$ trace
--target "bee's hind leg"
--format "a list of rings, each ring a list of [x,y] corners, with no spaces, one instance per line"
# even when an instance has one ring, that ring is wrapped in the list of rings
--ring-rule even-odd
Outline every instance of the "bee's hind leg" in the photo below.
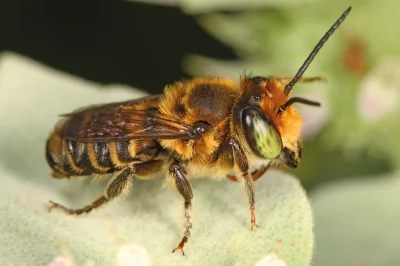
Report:
[[[177,164],[172,164],[169,169],[169,174],[172,175],[174,181],[177,189],[184,199],[184,217],[183,236],[181,241],[178,245],[172,252],[179,250],[181,250],[182,254],[185,255],[183,248],[185,244],[188,240],[191,234],[192,223],[191,212],[192,205],[191,201],[193,197],[193,193],[192,188],[189,182],[184,175],[184,170]]]
[[[79,215],[84,213],[88,213],[94,209],[99,207],[104,204],[110,201],[116,197],[127,192],[130,188],[132,184],[132,168],[128,167],[115,174],[114,176],[109,182],[107,186],[103,195],[99,197],[89,205],[82,208],[76,209],[71,209],[64,206],[56,202],[50,201],[49,212],[54,208],[60,209],[69,214]]]

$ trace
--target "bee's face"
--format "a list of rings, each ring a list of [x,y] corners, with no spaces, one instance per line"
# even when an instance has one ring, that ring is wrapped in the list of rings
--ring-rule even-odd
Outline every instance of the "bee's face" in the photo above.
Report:
[[[246,141],[248,148],[247,150],[259,158],[269,160],[278,158],[286,165],[292,168],[296,167],[300,157],[300,138],[302,123],[302,119],[299,112],[291,105],[294,103],[300,103],[319,107],[319,103],[299,97],[289,97],[289,93],[286,92],[283,82],[288,82],[288,78],[270,77],[258,77],[243,76],[241,79],[241,85],[242,93],[241,98],[238,102],[234,111],[237,114],[234,119],[233,124],[240,129],[236,131],[242,141]],[[322,79],[319,77],[303,78],[299,82],[308,82]]]
[[[282,83],[275,78],[255,77],[244,76],[241,80],[241,85],[243,92],[242,96],[237,104],[235,112],[237,115],[234,121],[234,126],[239,137],[247,145],[247,151],[262,160],[269,160],[278,159],[290,167],[295,167],[299,159],[299,145],[302,122],[300,115],[292,106],[285,106],[289,99],[288,95],[285,95]],[[285,108],[284,112],[280,111],[283,105]]]

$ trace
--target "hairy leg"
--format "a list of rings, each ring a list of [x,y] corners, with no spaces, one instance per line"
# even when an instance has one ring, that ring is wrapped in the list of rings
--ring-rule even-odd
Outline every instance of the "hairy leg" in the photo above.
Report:
[[[178,245],[172,252],[174,252],[177,250],[181,250],[182,254],[185,255],[183,248],[185,244],[188,240],[191,234],[192,222],[191,211],[192,205],[191,201],[193,197],[193,193],[192,188],[190,184],[184,175],[184,170],[177,164],[172,164],[169,169],[170,174],[175,182],[176,187],[178,191],[184,200],[184,215],[183,234],[181,242]]]
[[[237,177],[237,181],[243,184],[249,204],[251,213],[251,230],[254,226],[258,227],[255,216],[255,197],[253,180],[251,175],[249,172],[249,164],[244,152],[242,148],[240,147],[239,143],[236,139],[232,138],[228,143],[232,146],[235,163],[235,167],[236,167],[239,174]]]
[[[53,208],[57,208],[62,210],[69,214],[79,215],[83,213],[88,213],[94,209],[99,207],[125,192],[128,191],[132,183],[132,179],[131,168],[127,167],[116,174],[114,176],[109,182],[107,186],[103,195],[99,197],[90,204],[82,208],[76,209],[71,209],[64,206],[56,202],[50,201],[50,205],[49,210],[52,210]]]

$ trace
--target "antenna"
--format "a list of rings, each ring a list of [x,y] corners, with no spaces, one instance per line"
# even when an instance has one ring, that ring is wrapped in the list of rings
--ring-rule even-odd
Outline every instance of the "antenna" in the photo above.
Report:
[[[324,44],[329,38],[345,19],[346,17],[350,12],[352,7],[350,5],[332,26],[324,35],[317,44],[312,51],[308,57],[298,71],[291,81],[285,86],[284,92],[287,96],[290,93],[293,87],[296,83],[302,76],[312,61]]]

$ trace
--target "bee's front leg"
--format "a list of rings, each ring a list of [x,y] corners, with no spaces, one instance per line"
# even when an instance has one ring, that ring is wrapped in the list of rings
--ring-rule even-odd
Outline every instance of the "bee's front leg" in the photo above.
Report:
[[[193,193],[192,188],[189,182],[184,175],[184,170],[178,164],[174,163],[169,167],[169,173],[172,177],[175,182],[176,187],[178,191],[184,199],[184,217],[183,236],[181,241],[178,245],[172,252],[174,252],[177,250],[181,250],[182,254],[185,255],[183,248],[185,244],[188,240],[191,234],[192,223],[191,212],[191,208],[192,204],[191,201],[193,197]]]
[[[243,150],[240,146],[238,140],[231,138],[228,143],[232,146],[236,170],[240,173],[237,176],[237,181],[243,184],[249,203],[251,214],[251,231],[254,227],[258,227],[258,224],[256,223],[255,210],[255,201],[254,184],[252,176],[250,173],[249,164],[247,159]]]

